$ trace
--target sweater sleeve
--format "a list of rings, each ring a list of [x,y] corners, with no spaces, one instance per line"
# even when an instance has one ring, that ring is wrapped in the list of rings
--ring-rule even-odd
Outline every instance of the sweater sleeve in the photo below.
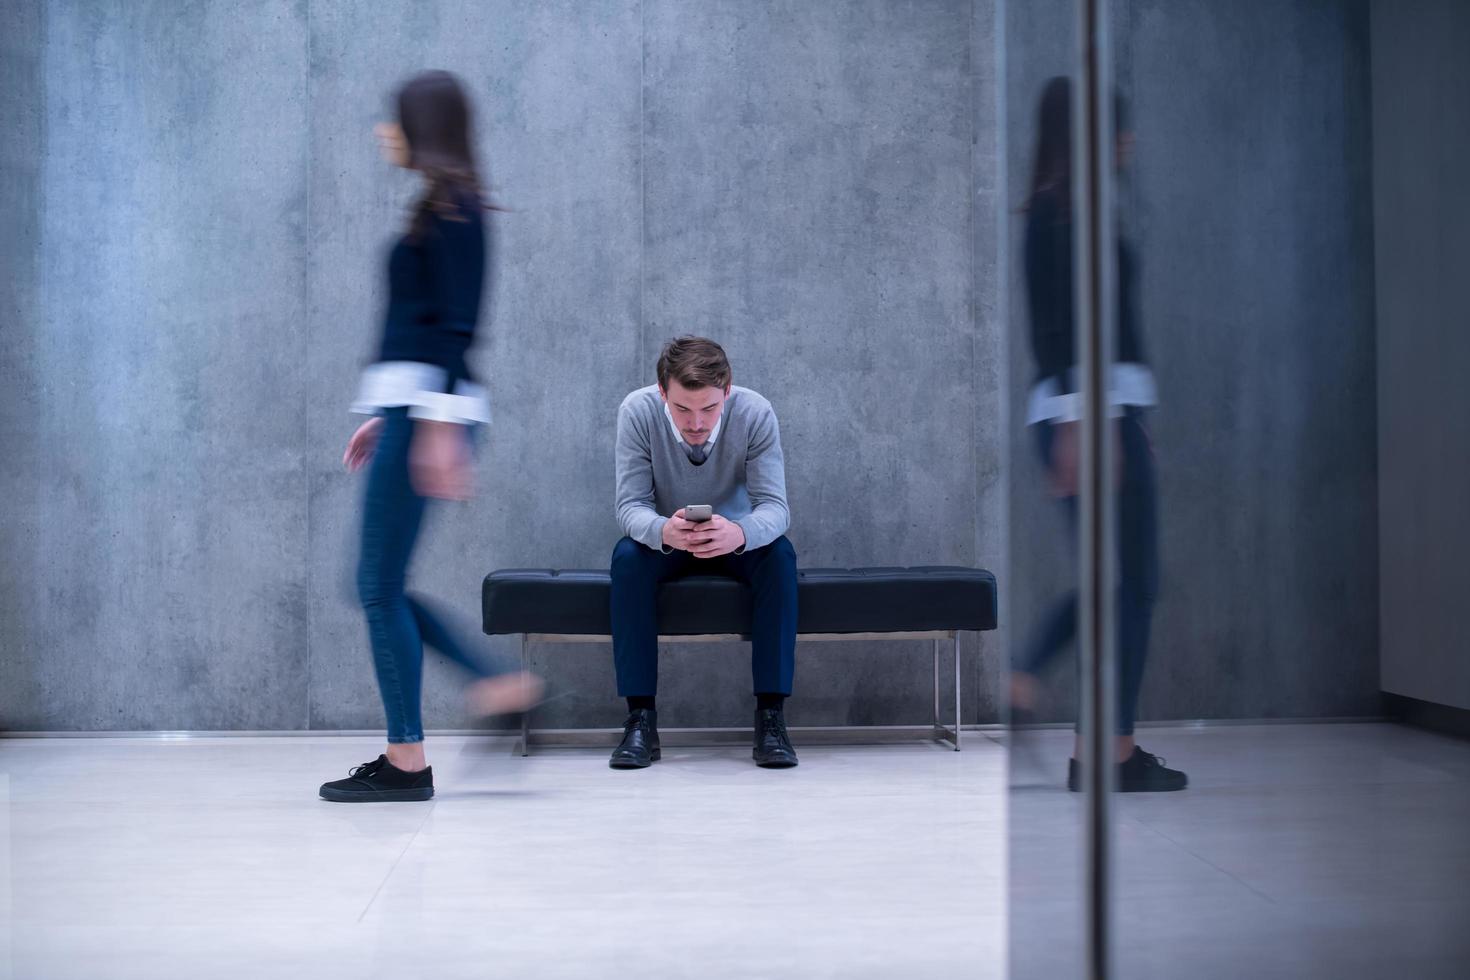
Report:
[[[752,423],[750,443],[746,460],[746,485],[752,507],[751,513],[737,522],[743,530],[746,541],[741,551],[768,546],[788,530],[790,521],[784,474],[784,458],[780,441],[779,427],[774,410],[767,402]]]
[[[431,317],[424,327],[435,334],[430,346],[434,365],[443,371],[437,391],[427,391],[410,413],[414,418],[459,422],[477,420],[484,393],[472,381],[465,356],[473,341],[481,303],[485,262],[484,229],[478,215],[461,210],[455,215],[432,215],[424,239],[424,267]]]
[[[616,484],[616,517],[624,534],[654,550],[669,552],[673,549],[666,549],[661,535],[667,519],[659,515],[655,507],[654,483],[650,436],[647,430],[647,420],[639,417],[630,398],[625,400],[619,410],[615,448]]]

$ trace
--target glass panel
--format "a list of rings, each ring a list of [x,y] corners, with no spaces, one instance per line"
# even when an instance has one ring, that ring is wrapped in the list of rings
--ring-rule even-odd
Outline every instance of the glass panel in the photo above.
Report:
[[[1084,975],[1083,800],[1066,789],[1077,714],[1076,626],[1078,573],[1076,476],[1079,397],[1075,365],[1071,198],[1071,82],[1077,57],[1075,0],[1005,4],[1005,208],[1002,238],[1006,252],[1009,424],[1008,506],[1009,546],[1002,590],[1004,631],[1012,669],[1008,691],[1011,717],[1008,821],[1010,971],[1014,978],[1046,978]]]
[[[1111,6],[1118,103],[1124,123],[1114,192],[1121,253],[1113,397],[1119,407],[1116,550],[1120,720],[1124,733],[1131,713],[1138,750],[1116,774],[1122,792],[1114,798],[1115,976],[1161,978],[1458,976],[1469,962],[1470,748],[1427,729],[1465,729],[1470,713],[1469,631],[1457,610],[1467,592],[1470,396],[1466,396],[1470,198],[1464,191],[1470,97],[1470,7],[1458,2],[1113,2]],[[1013,740],[1011,824],[1013,976],[1078,976],[1078,805],[1058,788],[1066,732],[1039,731]],[[1028,458],[1014,451],[1010,627],[1024,630],[1060,583],[1036,571],[1054,551],[1027,521],[1041,495],[1026,496]],[[1030,34],[1010,49],[1011,105],[1038,98]],[[1064,720],[1071,670],[1060,657],[1040,686],[1047,694],[1038,721]],[[1012,254],[1012,337],[1031,327]],[[1012,140],[1030,140],[1037,123],[1014,112]],[[1027,783],[1028,744],[1036,744],[1042,778]],[[1011,25],[1036,13],[1013,9]]]

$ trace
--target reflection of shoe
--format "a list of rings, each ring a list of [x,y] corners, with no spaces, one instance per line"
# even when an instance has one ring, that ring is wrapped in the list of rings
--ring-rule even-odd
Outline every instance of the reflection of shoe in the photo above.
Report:
[[[786,729],[783,710],[770,708],[756,710],[754,737],[753,757],[758,766],[765,768],[790,768],[798,765],[798,760]]]
[[[417,772],[406,772],[392,765],[384,754],[376,760],[351,769],[348,778],[325,783],[320,788],[319,792],[322,799],[335,802],[396,802],[429,800],[434,794],[431,766]]]
[[[1188,776],[1181,771],[1167,768],[1164,764],[1165,760],[1135,746],[1133,754],[1118,766],[1117,789],[1121,792],[1166,792],[1182,790],[1188,786]],[[1081,792],[1080,772],[1076,759],[1069,760],[1068,789],[1074,792]]]
[[[1119,792],[1161,792],[1183,790],[1188,784],[1188,778],[1182,771],[1165,768],[1165,760],[1135,746],[1132,756],[1119,766]]]
[[[624,737],[610,757],[609,766],[615,769],[644,769],[662,757],[656,725],[656,709],[639,708],[630,712],[624,726]]]

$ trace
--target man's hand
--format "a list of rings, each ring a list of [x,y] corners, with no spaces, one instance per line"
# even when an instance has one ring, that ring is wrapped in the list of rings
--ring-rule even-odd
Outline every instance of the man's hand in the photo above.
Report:
[[[685,512],[681,507],[664,525],[661,534],[663,543],[668,547],[677,550],[691,551],[692,547],[689,538],[690,533],[696,529],[701,528],[702,524],[689,521],[683,517]]]
[[[715,514],[709,521],[694,525],[694,530],[688,533],[689,550],[695,557],[707,559],[717,557],[734,552],[745,544],[744,530],[737,524]]]
[[[384,424],[383,418],[379,415],[364,422],[354,433],[350,439],[343,457],[343,464],[349,472],[356,472],[368,464],[373,457],[378,439]]]
[[[705,522],[693,522],[684,518],[684,509],[680,508],[664,525],[662,535],[663,543],[672,549],[688,551],[697,557],[711,558],[730,553],[744,545],[745,541],[744,533],[740,526],[718,515]]]
[[[410,474],[414,489],[420,496],[459,501],[469,500],[472,490],[472,475],[470,445],[463,426],[457,423],[426,420],[415,421],[410,451]]]

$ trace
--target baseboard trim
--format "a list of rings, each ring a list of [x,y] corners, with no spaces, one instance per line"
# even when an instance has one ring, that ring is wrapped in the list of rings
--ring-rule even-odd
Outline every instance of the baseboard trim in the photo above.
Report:
[[[293,730],[51,731],[0,731],[0,739],[55,739],[120,738],[163,740],[182,740],[212,738],[352,738],[383,738],[382,730],[301,729]],[[1136,727],[1151,729],[1204,729],[1272,725],[1368,724],[1401,721],[1405,719],[1386,709],[1382,716],[1304,718],[1188,719],[1140,721]],[[790,731],[832,732],[919,733],[933,730],[931,725],[900,725],[893,726],[791,726]],[[446,729],[426,731],[427,737],[466,737],[519,739],[520,731],[511,729]],[[961,731],[985,734],[1005,734],[1010,728],[1002,723],[964,724]],[[748,728],[680,728],[660,729],[671,733],[750,733]],[[1072,730],[1072,722],[1046,722],[1027,726],[1028,730]],[[550,733],[613,733],[622,729],[546,729]],[[1469,718],[1470,712],[1461,712]]]
[[[0,731],[0,739],[86,739],[91,738],[177,740],[220,738],[374,738],[382,740],[384,736],[383,730],[309,729],[286,730],[185,730],[151,731],[126,730],[106,731]],[[519,729],[459,729],[455,730],[428,730],[425,734],[429,737],[446,737],[450,736],[519,739]]]
[[[1384,691],[1381,695],[1385,715],[1400,723],[1470,740],[1470,710],[1423,700]]]

